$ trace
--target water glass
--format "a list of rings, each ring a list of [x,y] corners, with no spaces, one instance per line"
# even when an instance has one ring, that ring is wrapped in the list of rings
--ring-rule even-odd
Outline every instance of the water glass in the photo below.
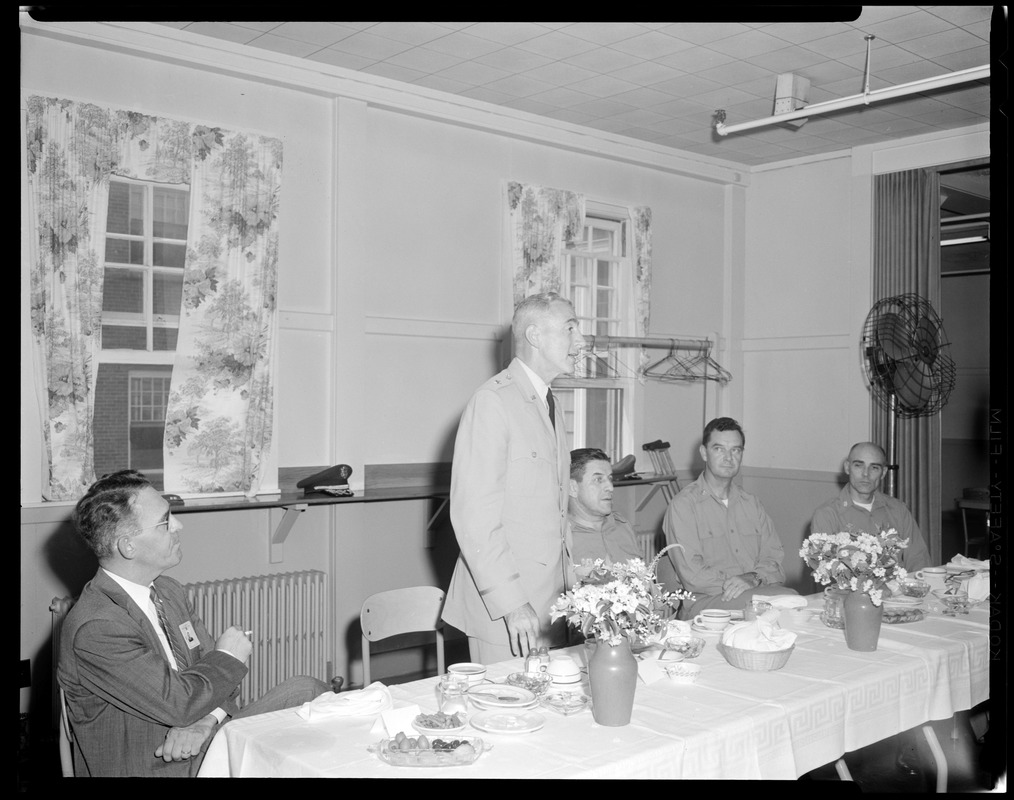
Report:
[[[838,587],[829,586],[824,589],[824,609],[820,616],[822,621],[826,626],[837,629],[844,629],[844,614],[843,605],[846,592]]]
[[[438,710],[448,715],[467,711],[467,697],[468,683],[467,678],[448,674],[441,678],[436,687],[436,696]]]

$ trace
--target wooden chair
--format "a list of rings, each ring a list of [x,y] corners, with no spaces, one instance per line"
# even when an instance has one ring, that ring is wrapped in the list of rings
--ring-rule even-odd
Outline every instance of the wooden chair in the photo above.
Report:
[[[59,687],[57,678],[60,650],[60,640],[64,618],[74,603],[73,598],[53,598],[50,605],[52,628],[52,680],[54,708],[58,730],[58,742],[62,777],[74,777],[74,741],[66,706],[66,697],[63,689]]]
[[[363,687],[369,686],[371,682],[370,671],[370,643],[407,633],[431,632],[435,634],[437,657],[437,672],[442,675],[445,670],[443,624],[440,618],[446,593],[438,588],[429,586],[419,586],[382,592],[370,596],[363,602],[360,618],[362,633]]]

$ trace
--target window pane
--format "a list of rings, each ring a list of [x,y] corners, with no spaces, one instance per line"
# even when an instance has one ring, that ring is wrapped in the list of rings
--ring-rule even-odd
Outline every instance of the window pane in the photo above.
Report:
[[[178,337],[178,330],[174,327],[155,327],[153,330],[153,349],[156,351],[175,351]]]
[[[144,231],[143,226],[144,202],[145,191],[143,186],[129,184],[117,181],[110,181],[107,223],[107,231],[111,233],[138,235],[143,235]]]
[[[170,238],[186,240],[188,219],[188,205],[189,191],[156,187],[154,191],[153,204],[153,235],[158,238]]]
[[[153,242],[153,266],[173,267],[181,269],[184,267],[184,263],[186,251],[186,245],[160,242]]]
[[[106,249],[105,258],[107,262],[140,265],[144,264],[144,241],[132,241],[108,236],[106,240]]]
[[[182,274],[173,274],[155,273],[153,279],[153,313],[157,315],[166,315],[179,316],[181,307],[183,278]]]
[[[612,231],[596,228],[592,228],[592,248],[596,251],[612,252]]]
[[[164,425],[160,424],[152,425],[139,425],[135,424],[130,427],[130,458],[131,468],[140,470],[151,469],[163,469],[163,455],[162,448],[164,432]]]
[[[147,339],[146,332],[143,327],[102,325],[102,349],[123,349],[146,350],[147,346]]]
[[[103,311],[120,312],[127,312],[140,314],[143,310],[144,281],[142,273],[134,270],[106,268],[103,290]]]

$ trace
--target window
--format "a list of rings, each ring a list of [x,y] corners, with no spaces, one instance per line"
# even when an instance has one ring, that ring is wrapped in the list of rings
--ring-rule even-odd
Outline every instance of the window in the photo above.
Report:
[[[566,252],[563,293],[574,305],[581,332],[586,336],[620,336],[629,328],[631,271],[626,219],[588,216],[580,241]],[[572,377],[564,376],[554,381],[554,393],[558,399],[573,447],[600,447],[615,461],[633,450],[633,434],[629,423],[634,383],[622,363],[623,351],[599,346],[585,357]]]
[[[145,472],[156,483],[161,480],[164,421],[180,318],[189,211],[189,189],[182,187],[116,178],[110,181],[105,252],[102,315],[102,349],[95,396],[95,471],[99,475],[129,466]]]

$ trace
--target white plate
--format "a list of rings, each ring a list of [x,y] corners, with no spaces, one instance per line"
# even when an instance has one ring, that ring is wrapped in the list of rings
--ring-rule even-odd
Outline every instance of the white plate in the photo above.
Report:
[[[920,598],[905,596],[893,596],[884,599],[883,603],[886,608],[895,607],[899,608],[904,607],[916,607],[921,605],[925,598]]]
[[[591,700],[586,694],[571,692],[551,692],[541,699],[541,705],[565,716],[581,712],[590,706]]]
[[[729,627],[728,625],[723,628],[719,630],[714,630],[700,626],[693,622],[691,626],[693,631],[700,633],[710,634],[715,635],[719,635],[725,631]]]
[[[515,734],[532,732],[541,729],[545,723],[545,719],[542,715],[532,711],[512,711],[496,709],[491,709],[474,714],[469,723],[478,730],[493,733]]]
[[[505,684],[475,686],[469,689],[468,696],[475,705],[482,709],[519,709],[530,708],[537,704],[537,698],[535,694],[526,689]]]

